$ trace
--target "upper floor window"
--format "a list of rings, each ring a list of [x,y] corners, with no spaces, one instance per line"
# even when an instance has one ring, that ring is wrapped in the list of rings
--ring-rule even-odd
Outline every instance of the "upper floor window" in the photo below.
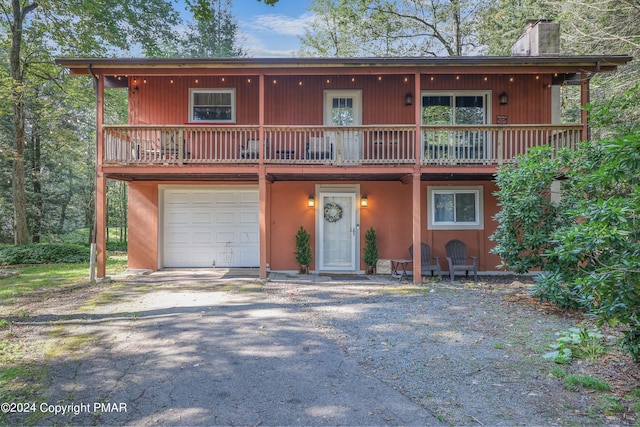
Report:
[[[235,122],[235,89],[190,89],[190,114],[189,121],[194,122]]]
[[[464,91],[456,92],[422,92],[422,121],[424,125],[482,125],[487,123],[489,99],[489,92]]]

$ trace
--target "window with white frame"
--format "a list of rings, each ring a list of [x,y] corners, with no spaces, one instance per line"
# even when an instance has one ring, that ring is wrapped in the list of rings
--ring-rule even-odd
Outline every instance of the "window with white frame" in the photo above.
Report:
[[[190,114],[189,121],[194,122],[235,122],[235,89],[224,88],[226,89],[190,89]]]
[[[463,187],[453,186],[441,187],[428,187],[428,223],[430,229],[483,229],[484,224],[483,215],[483,203],[482,186],[468,186]]]
[[[448,92],[438,92],[426,91],[422,93],[422,121],[424,125],[482,125],[487,123],[487,118],[489,114],[489,92],[466,91]]]

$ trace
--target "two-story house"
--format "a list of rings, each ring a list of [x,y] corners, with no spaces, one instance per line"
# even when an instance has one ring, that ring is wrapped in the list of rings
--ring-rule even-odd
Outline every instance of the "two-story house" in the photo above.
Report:
[[[294,235],[301,226],[311,233],[314,258],[311,271],[363,273],[362,249],[365,231],[372,227],[377,231],[381,259],[409,258],[409,245],[414,245],[413,281],[420,283],[420,242],[428,242],[433,256],[445,257],[444,243],[455,238],[466,243],[469,255],[477,256],[479,271],[494,271],[500,260],[490,252],[490,237],[496,226],[492,218],[499,209],[494,193],[496,167],[535,146],[573,147],[588,136],[587,117],[583,111],[580,124],[560,124],[560,86],[579,84],[582,106],[589,101],[589,80],[594,73],[613,71],[632,59],[626,55],[558,56],[556,44],[546,45],[547,29],[533,23],[511,57],[384,58],[135,59],[77,58],[56,60],[74,75],[93,76],[97,89],[97,219],[98,277],[105,276],[106,179],[126,180],[129,192],[129,268],[155,270],[172,267],[259,267],[263,279],[271,271],[296,270]],[[129,123],[115,126],[104,124],[105,92],[109,88],[127,88]]]

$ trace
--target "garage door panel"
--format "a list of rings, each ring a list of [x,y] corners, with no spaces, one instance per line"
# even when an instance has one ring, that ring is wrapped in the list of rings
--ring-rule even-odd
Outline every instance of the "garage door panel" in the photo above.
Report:
[[[189,236],[187,233],[177,232],[170,232],[172,233],[168,233],[165,237],[168,241],[169,244],[173,245],[177,245],[181,244],[185,246],[189,244]]]
[[[183,187],[179,189],[165,189],[164,194],[164,215],[163,219],[164,241],[163,259],[165,267],[210,267],[214,265],[218,267],[254,267],[259,265],[259,235],[258,192],[256,186],[238,186],[231,188],[215,188],[211,187],[207,189]]]
[[[240,203],[247,204],[258,204],[259,198],[258,193],[256,192],[240,192],[242,193],[238,193],[238,198]]]
[[[225,244],[234,242],[236,240],[235,237],[235,233],[232,231],[223,231],[221,232],[217,232],[216,234],[215,243],[221,244]]]
[[[245,212],[241,212],[239,218],[239,222],[243,224],[258,224],[259,216],[257,212],[253,212],[243,211]]]
[[[167,255],[177,264],[172,267],[197,267],[212,266],[211,262],[212,256],[212,251],[209,249],[189,250],[185,248],[184,250],[173,250]]]
[[[212,233],[210,232],[205,232],[199,231],[201,232],[194,232],[192,235],[192,239],[191,239],[194,244],[209,244],[213,243],[212,240]]]
[[[230,191],[219,191],[214,193],[212,197],[215,204],[219,205],[223,205],[227,204],[228,205],[237,203],[237,198],[236,200],[237,193]]]
[[[226,211],[224,212],[216,212],[216,222],[220,224],[233,224],[235,223],[235,219],[237,215],[237,212]]]
[[[251,243],[251,244],[255,243],[259,243],[259,233],[255,232],[251,233],[252,232],[242,232],[240,233],[239,233],[237,241],[241,242],[242,243]]]
[[[211,212],[193,212],[191,216],[191,224],[206,225],[210,225],[212,222],[212,216]]]

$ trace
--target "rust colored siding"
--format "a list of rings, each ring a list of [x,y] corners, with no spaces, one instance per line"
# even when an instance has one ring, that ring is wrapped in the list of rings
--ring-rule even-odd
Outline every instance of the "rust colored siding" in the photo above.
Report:
[[[128,269],[147,269],[155,271],[158,267],[158,188],[157,183],[130,183],[128,187]]]
[[[497,124],[497,116],[507,116],[507,124],[551,124],[551,90],[549,86],[551,82],[551,75],[545,75],[436,75],[421,76],[421,87],[423,91],[443,91],[466,90],[491,91],[492,95],[492,119],[489,124]],[[508,97],[508,105],[500,105],[498,97],[502,93],[506,93]]]
[[[138,91],[130,91],[129,104],[129,120],[131,124],[184,124],[189,123],[189,105],[190,89],[213,89],[236,88],[236,122],[231,124],[245,125],[258,123],[258,79],[254,76],[206,77],[153,77],[136,77],[138,87]]]

